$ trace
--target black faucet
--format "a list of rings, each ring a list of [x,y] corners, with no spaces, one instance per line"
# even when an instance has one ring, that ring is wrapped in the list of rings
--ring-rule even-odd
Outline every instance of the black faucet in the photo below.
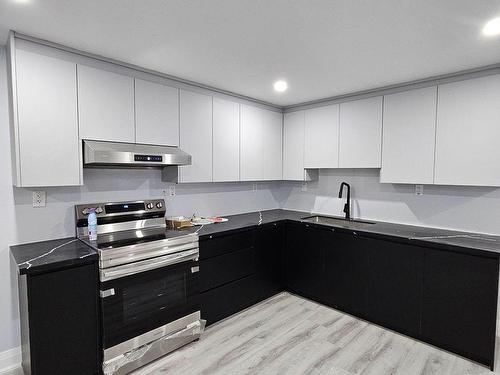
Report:
[[[338,197],[342,199],[342,195],[344,186],[348,187],[347,188],[347,201],[344,207],[343,211],[345,214],[345,218],[346,220],[350,220],[350,186],[348,183],[344,182],[342,182],[340,186],[339,194]]]

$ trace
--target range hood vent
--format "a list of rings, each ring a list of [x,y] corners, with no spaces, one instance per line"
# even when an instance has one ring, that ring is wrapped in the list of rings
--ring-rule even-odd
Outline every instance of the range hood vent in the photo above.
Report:
[[[84,167],[130,168],[154,168],[161,169],[168,166],[191,165],[191,156],[178,148],[172,147],[126,143],[84,140],[83,145]]]

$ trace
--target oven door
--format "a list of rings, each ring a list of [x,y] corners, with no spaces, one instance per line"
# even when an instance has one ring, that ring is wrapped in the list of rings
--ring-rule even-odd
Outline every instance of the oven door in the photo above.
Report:
[[[147,260],[109,269],[107,274],[101,273],[101,280],[101,304],[103,323],[103,349],[109,348],[190,314],[200,310],[198,274],[198,253],[197,249]]]

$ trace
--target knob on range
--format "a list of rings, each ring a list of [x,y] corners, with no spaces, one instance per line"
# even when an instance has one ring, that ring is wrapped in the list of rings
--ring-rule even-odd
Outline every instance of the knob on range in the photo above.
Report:
[[[156,205],[157,208],[160,209],[163,207],[163,203],[161,202],[157,202]]]
[[[152,209],[154,206],[152,205],[154,204],[150,202],[146,204],[146,208],[148,209]]]
[[[93,207],[87,207],[83,209],[82,212],[83,215],[88,215]],[[99,214],[103,212],[105,210],[100,206],[94,208],[96,214]]]

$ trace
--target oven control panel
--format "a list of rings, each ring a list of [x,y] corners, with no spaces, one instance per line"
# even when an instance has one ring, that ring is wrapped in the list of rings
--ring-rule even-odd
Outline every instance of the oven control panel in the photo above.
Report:
[[[136,216],[151,213],[159,213],[157,214],[165,213],[165,203],[163,199],[152,199],[154,200],[135,201],[104,203],[95,203],[79,205],[75,206],[77,220],[86,219],[92,209],[94,209],[98,217],[102,218],[107,217],[132,215]]]

